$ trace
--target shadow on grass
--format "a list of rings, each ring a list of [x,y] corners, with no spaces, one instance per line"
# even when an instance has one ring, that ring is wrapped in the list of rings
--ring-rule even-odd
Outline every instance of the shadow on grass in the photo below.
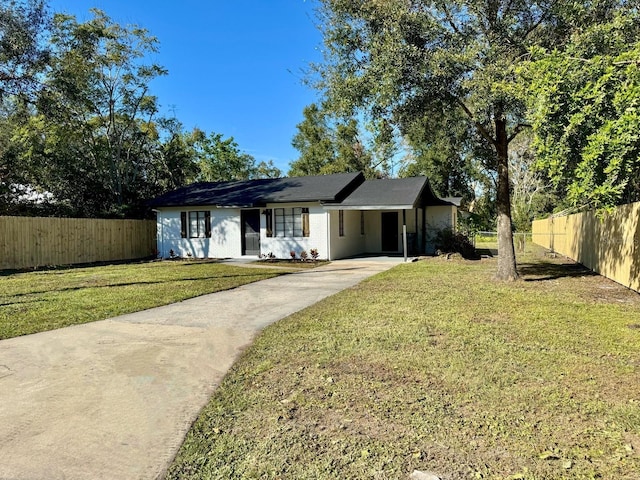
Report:
[[[571,277],[595,276],[599,275],[580,264],[574,263],[562,263],[540,262],[538,263],[526,263],[518,265],[518,271],[525,281],[529,282],[550,280]]]
[[[84,290],[85,289],[94,289],[151,285],[169,284],[183,282],[195,282],[211,280],[217,280],[244,277],[265,277],[265,279],[272,278],[274,274],[270,273],[248,273],[246,274],[218,275],[214,276],[172,279],[168,280],[128,282],[104,284],[83,285],[71,287],[58,288],[36,291],[31,291],[9,295],[8,298],[15,298],[33,295]]]
[[[476,250],[477,254],[481,257],[495,257],[498,255],[498,251],[496,247],[496,249],[488,248],[476,248]]]
[[[48,300],[42,299],[29,299],[31,300],[11,302],[12,301],[10,301],[6,303],[0,303],[0,307],[4,307],[20,305],[24,305],[37,303],[41,303],[46,301]]]
[[[6,269],[0,270],[0,277],[16,275],[17,274],[35,272],[50,272],[53,274],[63,274],[70,270],[74,270],[106,266],[147,265],[151,266],[165,262],[175,263],[185,267],[206,264],[219,264],[223,263],[223,259],[187,259],[183,258],[169,259],[144,258],[142,259],[134,259],[120,260],[89,262],[64,265],[44,265],[30,268],[12,269]]]

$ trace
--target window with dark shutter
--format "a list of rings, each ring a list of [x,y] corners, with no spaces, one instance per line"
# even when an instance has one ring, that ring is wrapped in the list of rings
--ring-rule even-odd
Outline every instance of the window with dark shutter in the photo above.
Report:
[[[266,230],[266,236],[269,237],[273,237],[273,210],[271,209],[266,209],[262,212],[265,216]]]
[[[181,221],[181,238],[187,238],[187,212],[182,212],[180,213]]]
[[[211,218],[210,211],[205,211],[205,237],[210,238],[211,238]]]
[[[307,208],[302,208],[302,229],[303,237],[309,237],[310,235],[309,213],[309,209]]]

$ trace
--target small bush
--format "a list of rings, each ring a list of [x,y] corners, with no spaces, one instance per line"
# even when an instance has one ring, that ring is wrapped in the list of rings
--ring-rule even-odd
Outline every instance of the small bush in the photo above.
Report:
[[[266,261],[270,262],[274,262],[276,258],[276,257],[272,252],[268,252],[270,253],[260,254],[260,259]]]
[[[318,249],[314,249],[316,248],[310,250],[310,254],[313,261],[317,261],[319,256],[319,254]]]
[[[302,250],[299,255],[301,261],[305,262],[308,258],[308,255],[306,251],[304,250]]]
[[[477,253],[469,237],[462,233],[454,231],[450,229],[444,229],[437,232],[434,243],[435,243],[436,252],[447,253],[459,253],[466,259],[475,259],[479,258]]]

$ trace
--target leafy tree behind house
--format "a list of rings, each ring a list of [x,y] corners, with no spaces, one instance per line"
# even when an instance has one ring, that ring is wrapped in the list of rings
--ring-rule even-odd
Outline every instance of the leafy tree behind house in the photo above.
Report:
[[[158,40],[137,25],[121,25],[114,22],[101,10],[92,10],[92,19],[81,23],[72,15],[57,14],[51,19],[45,16],[44,3],[29,0],[0,7],[0,94],[0,213],[77,216],[143,216],[149,213],[144,202],[159,193],[201,179],[224,180],[282,175],[270,160],[258,162],[250,155],[242,152],[233,138],[224,139],[221,134],[207,134],[197,129],[187,133],[178,119],[160,117],[158,99],[151,93],[150,84],[155,78],[168,74],[164,68],[147,59],[158,52]],[[48,202],[26,202],[24,193],[46,195]],[[12,47],[22,46],[22,52]]]
[[[292,146],[300,152],[300,158],[290,163],[289,175],[294,176],[327,174],[362,171],[366,177],[371,178],[384,175],[386,166],[385,162],[393,152],[386,145],[379,143],[372,146],[366,144],[357,119],[353,117],[337,119],[325,109],[315,104],[311,104],[303,109],[304,120],[297,125],[297,132],[292,141]]]
[[[36,180],[62,202],[75,206],[80,215],[118,215],[130,213],[137,203],[138,196],[152,193],[148,180],[156,166],[159,134],[156,119],[158,112],[157,100],[149,91],[149,84],[153,79],[166,74],[166,70],[156,64],[147,64],[141,61],[146,55],[157,51],[157,40],[136,25],[122,26],[115,23],[102,11],[92,10],[93,18],[81,24],[73,16],[61,14],[54,15],[51,40],[52,53],[45,86],[37,101],[37,110],[21,133],[25,158],[39,166]]]
[[[241,180],[259,178],[273,178],[281,176],[281,171],[274,166],[273,161],[256,163],[256,159],[251,155],[242,151],[233,137],[223,138],[222,134],[213,132],[208,135],[197,129],[193,133],[195,153],[199,170],[197,178],[202,181],[220,181]]]

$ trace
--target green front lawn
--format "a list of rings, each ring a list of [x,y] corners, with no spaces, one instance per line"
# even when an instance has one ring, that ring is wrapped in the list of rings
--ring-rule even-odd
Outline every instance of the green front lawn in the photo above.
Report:
[[[232,288],[248,283],[273,277],[283,273],[276,270],[239,267],[211,262],[165,261],[50,270],[21,273],[0,272],[0,339],[4,339],[107,318],[171,303],[204,294]]]
[[[523,280],[510,285],[492,281],[496,260],[468,261],[431,259],[394,268],[267,328],[229,373],[192,428],[167,478],[246,479],[406,479],[414,469],[431,471],[446,479],[639,479],[640,465],[640,296],[562,259],[520,258]]]

